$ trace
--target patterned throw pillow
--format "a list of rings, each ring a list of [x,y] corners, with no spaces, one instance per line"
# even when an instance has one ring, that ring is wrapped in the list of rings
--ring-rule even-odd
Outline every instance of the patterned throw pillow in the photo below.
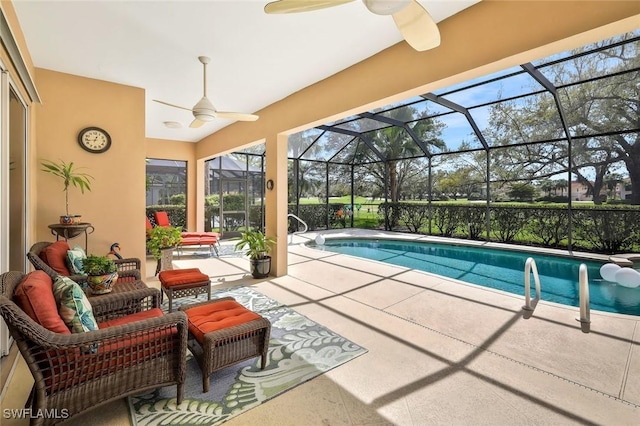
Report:
[[[76,246],[69,250],[67,252],[68,263],[69,269],[72,273],[77,274],[84,275],[83,266],[82,260],[86,258],[87,256],[84,250],[81,246]]]
[[[67,277],[62,276],[58,276],[53,285],[53,292],[57,303],[60,316],[66,325],[68,326],[72,333],[78,333],[88,331],[98,330],[97,324],[92,312],[92,308],[86,296],[79,285]]]

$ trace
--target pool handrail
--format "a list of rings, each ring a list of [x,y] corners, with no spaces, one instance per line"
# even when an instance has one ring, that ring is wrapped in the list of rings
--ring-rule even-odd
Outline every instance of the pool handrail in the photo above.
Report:
[[[308,226],[306,222],[294,214],[291,213],[287,215],[288,218],[291,217],[295,219],[301,223],[304,227],[305,228],[301,231],[296,231],[291,234],[290,243],[294,242],[293,241],[293,235],[306,233],[308,229]]]
[[[579,290],[580,312],[580,317],[576,318],[581,324],[585,325],[590,323],[590,306],[588,272],[586,264],[581,264],[579,268]]]
[[[540,282],[536,264],[535,260],[531,257],[526,259],[524,271],[525,300],[525,304],[522,309],[529,311],[535,310],[531,303],[530,286],[530,276],[532,271],[534,276],[536,295],[536,301],[540,300]]]

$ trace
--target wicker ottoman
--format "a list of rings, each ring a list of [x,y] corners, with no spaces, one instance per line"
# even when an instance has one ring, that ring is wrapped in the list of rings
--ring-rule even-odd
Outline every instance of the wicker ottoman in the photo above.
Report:
[[[211,297],[210,278],[204,274],[197,268],[189,268],[187,269],[169,270],[163,271],[159,273],[159,278],[162,290],[167,296],[169,300],[169,312],[172,312],[172,303],[174,298],[189,296],[196,296],[202,293],[207,293],[209,301]]]
[[[251,358],[261,356],[261,369],[265,369],[271,325],[268,320],[256,313],[245,308],[231,297],[224,297],[216,300],[181,306],[179,309],[187,314],[188,320],[189,335],[188,346],[201,368],[203,380],[203,392],[209,392],[209,376],[214,372],[226,367]]]

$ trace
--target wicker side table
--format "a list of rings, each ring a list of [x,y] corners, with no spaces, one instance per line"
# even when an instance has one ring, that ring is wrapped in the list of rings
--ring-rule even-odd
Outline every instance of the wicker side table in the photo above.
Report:
[[[122,316],[124,313],[129,314],[141,311],[141,305],[135,302],[135,298],[131,296],[134,294],[142,300],[150,296],[153,298],[153,307],[159,307],[161,295],[157,289],[150,288],[141,280],[127,281],[114,284],[113,289],[110,293],[99,295],[92,295],[90,289],[86,289],[87,297],[93,309],[93,313],[97,321],[99,317],[102,321],[111,317],[111,313],[116,313],[116,316]]]

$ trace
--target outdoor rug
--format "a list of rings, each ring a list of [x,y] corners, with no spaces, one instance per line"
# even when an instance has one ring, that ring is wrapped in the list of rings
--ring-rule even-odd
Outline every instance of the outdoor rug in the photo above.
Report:
[[[203,394],[201,372],[195,359],[188,352],[185,399],[180,406],[176,405],[175,386],[161,388],[149,393],[128,398],[133,424],[140,426],[150,426],[175,424],[188,425],[192,424],[209,425],[220,424],[321,374],[364,354],[367,350],[259,292],[247,287],[235,287],[213,292],[212,298],[231,296],[244,306],[269,319],[272,326],[266,365],[264,371],[259,368],[260,358],[255,358],[229,367],[212,374],[210,378],[210,392]],[[200,295],[198,299],[191,297],[174,300],[174,306],[206,299],[206,295]]]

